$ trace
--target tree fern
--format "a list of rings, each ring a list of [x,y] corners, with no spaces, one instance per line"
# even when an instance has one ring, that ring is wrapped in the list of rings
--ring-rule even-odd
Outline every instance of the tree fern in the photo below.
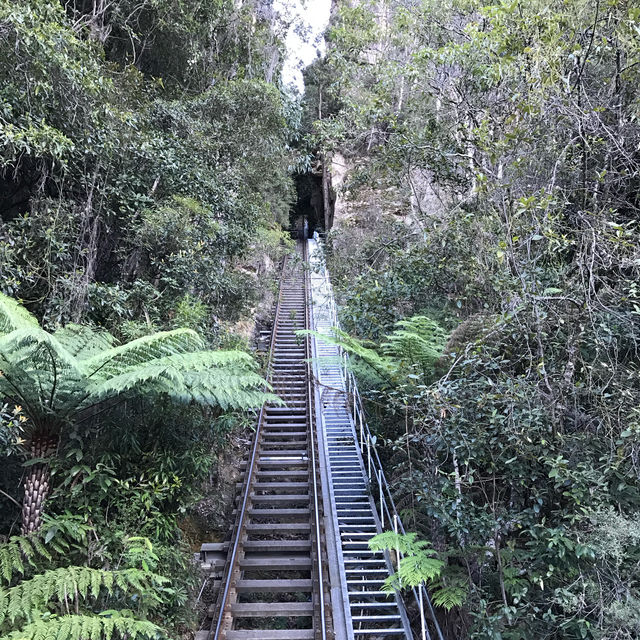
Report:
[[[132,366],[121,366],[119,371],[109,366],[110,375],[106,375],[106,367],[93,375],[87,387],[88,393],[84,405],[92,404],[106,398],[134,391],[140,394],[164,394],[179,402],[196,402],[202,404],[217,405],[223,408],[239,408],[259,405],[266,401],[279,402],[275,396],[263,393],[264,381],[256,371],[256,365],[252,358],[243,352],[224,352],[202,351],[194,353],[175,354],[150,360],[143,364]]]
[[[429,542],[417,539],[417,533],[397,534],[391,530],[377,535],[370,539],[369,546],[373,551],[390,550],[388,551],[398,550],[402,556],[398,564],[396,573],[391,576],[385,581],[383,589],[389,591],[406,587],[415,587],[433,580],[439,576],[444,566],[444,562],[436,557],[438,552],[431,548]]]
[[[128,567],[116,571],[80,566],[67,566],[38,571],[40,559],[49,565],[55,560],[37,536],[27,538],[15,537],[0,546],[0,555],[5,566],[3,578],[7,586],[0,587],[0,640],[47,639],[131,638],[135,637],[154,638],[164,637],[164,631],[145,619],[148,612],[164,605],[169,580],[149,570],[144,561],[142,568]],[[131,548],[138,560],[153,556],[153,547],[147,539],[133,538]],[[83,537],[83,533],[72,525],[70,533],[72,539]],[[122,607],[105,611],[105,607]]]
[[[77,325],[68,325],[52,334],[40,328],[32,315],[13,299],[0,295],[0,396],[22,406],[28,419],[25,425],[27,447],[35,459],[45,458],[55,450],[61,431],[87,414],[87,409],[119,398],[164,396],[181,403],[195,403],[224,408],[255,408],[266,402],[279,402],[275,395],[264,392],[265,385],[252,358],[244,352],[220,352],[204,350],[203,340],[193,330],[181,329],[153,334],[116,347],[114,337],[103,331]],[[48,471],[42,464],[32,465],[26,477],[23,516],[23,532],[35,531],[41,524],[42,506],[49,487]]]
[[[198,351],[204,349],[204,343],[195,331],[188,329],[180,329],[171,331],[161,332],[139,338],[128,343],[104,350],[82,362],[84,371],[89,377],[98,373],[103,376],[116,375],[123,369],[142,365],[150,361],[172,355]]]

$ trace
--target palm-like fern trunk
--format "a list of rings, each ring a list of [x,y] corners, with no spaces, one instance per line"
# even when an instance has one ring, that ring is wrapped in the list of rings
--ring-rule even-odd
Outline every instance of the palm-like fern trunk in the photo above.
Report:
[[[41,527],[44,504],[50,490],[50,471],[47,461],[30,466],[24,482],[24,494],[22,512],[22,534],[25,535],[36,531]],[[34,434],[29,447],[33,459],[46,459],[55,451],[57,444],[57,438],[44,434]]]

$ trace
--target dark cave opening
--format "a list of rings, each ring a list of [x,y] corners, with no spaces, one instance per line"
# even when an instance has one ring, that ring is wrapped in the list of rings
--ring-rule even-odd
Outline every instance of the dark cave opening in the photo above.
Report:
[[[322,171],[318,172],[312,170],[305,173],[294,175],[296,191],[296,202],[290,212],[290,227],[293,235],[298,238],[311,237],[316,231],[322,235],[329,230],[333,219],[333,206],[335,199],[332,188],[328,187],[327,199],[323,193],[323,176]],[[325,213],[325,200],[328,200],[329,216]],[[327,230],[327,220],[329,228]]]

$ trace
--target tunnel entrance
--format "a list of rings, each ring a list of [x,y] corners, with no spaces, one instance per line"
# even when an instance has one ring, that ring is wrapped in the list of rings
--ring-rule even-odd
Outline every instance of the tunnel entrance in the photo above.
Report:
[[[315,231],[322,234],[330,230],[333,220],[333,208],[335,200],[335,196],[329,184],[322,185],[324,180],[322,168],[318,171],[313,169],[303,174],[296,174],[294,178],[296,190],[296,202],[290,212],[290,227],[296,236],[300,238],[311,237]],[[328,204],[329,212],[326,211],[325,203]],[[323,185],[326,192],[323,191]]]

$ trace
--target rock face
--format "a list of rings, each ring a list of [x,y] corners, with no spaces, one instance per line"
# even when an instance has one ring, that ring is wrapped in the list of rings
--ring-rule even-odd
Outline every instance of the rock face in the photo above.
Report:
[[[351,159],[339,153],[334,153],[331,162],[332,189],[335,193],[333,228],[342,230],[360,226],[367,227],[386,216],[393,222],[402,222],[411,228],[416,222],[416,214],[420,209],[409,186],[381,185],[360,185],[361,176],[366,173],[367,159],[362,157],[355,159]],[[425,195],[420,195],[422,201]]]

